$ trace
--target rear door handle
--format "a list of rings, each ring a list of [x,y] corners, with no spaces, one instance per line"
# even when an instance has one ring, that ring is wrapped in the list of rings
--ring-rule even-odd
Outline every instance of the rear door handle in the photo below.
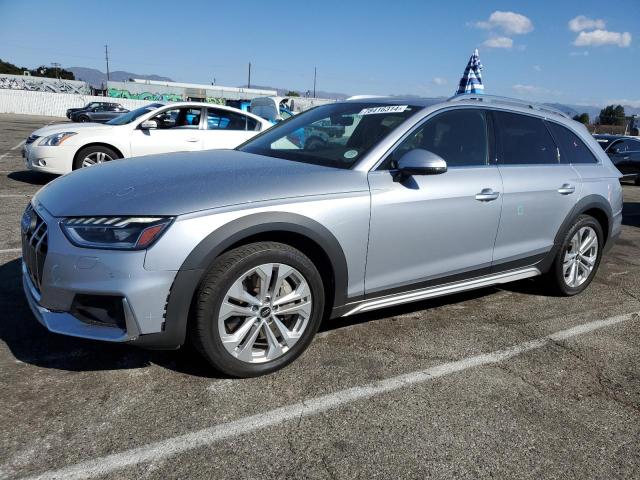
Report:
[[[574,186],[567,183],[565,183],[558,189],[558,193],[562,194],[563,195],[567,195],[571,194],[575,192],[575,188]]]
[[[197,138],[192,138],[185,140],[188,142],[195,143],[193,142],[197,142],[200,140]]]
[[[481,192],[475,195],[475,199],[478,201],[489,201],[496,200],[499,196],[499,192],[495,192],[490,188],[484,188]]]

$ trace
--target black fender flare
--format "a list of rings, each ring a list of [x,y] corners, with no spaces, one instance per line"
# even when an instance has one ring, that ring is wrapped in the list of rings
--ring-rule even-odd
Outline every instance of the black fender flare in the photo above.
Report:
[[[233,245],[255,235],[271,232],[290,232],[308,237],[323,249],[330,261],[334,276],[334,306],[347,303],[348,269],[345,254],[339,242],[328,229],[316,221],[302,215],[284,212],[266,212],[245,216],[230,222],[212,232],[201,241],[186,258],[176,276],[167,300],[164,329],[161,333],[143,335],[133,343],[158,348],[175,348],[185,343],[187,322],[193,296],[207,270],[218,256]]]
[[[610,205],[606,199],[599,195],[595,194],[590,194],[580,199],[574,206],[561,225],[556,234],[552,248],[541,263],[540,267],[542,272],[548,271],[551,267],[559,249],[562,245],[565,233],[578,216],[590,210],[595,209],[603,211],[607,218],[608,230],[603,232],[605,239],[605,248],[611,246],[611,238],[613,223],[613,213]]]

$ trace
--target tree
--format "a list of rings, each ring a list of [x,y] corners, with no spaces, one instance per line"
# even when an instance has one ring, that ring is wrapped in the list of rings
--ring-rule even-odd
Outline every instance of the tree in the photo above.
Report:
[[[69,80],[73,80],[76,78],[72,72],[65,70],[61,68],[47,67],[43,65],[29,71],[31,75],[39,77],[56,78]]]
[[[603,125],[614,125],[623,126],[625,123],[625,113],[624,108],[620,105],[609,105],[602,109],[599,116],[599,123]]]
[[[576,115],[573,118],[573,120],[580,122],[586,125],[587,125],[590,123],[590,119],[588,113],[584,113]]]
[[[298,92],[290,90],[290,91],[287,92],[285,96],[290,97],[298,97],[301,95]]]

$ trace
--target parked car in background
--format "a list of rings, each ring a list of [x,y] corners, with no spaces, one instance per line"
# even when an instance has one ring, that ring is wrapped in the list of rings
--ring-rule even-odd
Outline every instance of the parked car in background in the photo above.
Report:
[[[626,178],[635,180],[635,185],[640,185],[640,138],[627,136],[615,135],[602,135],[596,134],[594,137],[605,151],[613,163],[624,176]]]
[[[57,174],[64,174],[73,170],[117,159],[169,152],[234,148],[260,132],[272,126],[270,122],[254,115],[230,107],[194,102],[181,102],[168,105],[156,103],[122,114],[102,125],[92,123],[80,124],[60,124],[45,127],[35,131],[28,137],[22,151],[26,167],[32,170]]]
[[[38,191],[22,217],[23,285],[30,306],[38,320],[53,332],[98,340],[136,344],[157,348],[176,348],[189,339],[212,366],[228,375],[244,377],[266,374],[289,364],[307,348],[324,318],[334,318],[543,275],[542,281],[561,295],[576,295],[585,290],[595,276],[603,253],[611,247],[622,229],[622,192],[620,174],[584,126],[556,110],[526,102],[463,95],[446,101],[395,97],[333,103],[311,109],[277,125],[234,150],[164,155],[110,163],[64,176]],[[187,111],[201,111],[192,118],[205,134],[208,122],[196,115],[214,115],[214,124],[233,113],[208,105],[169,106],[180,111],[175,118],[164,109],[143,116],[142,126],[161,116],[181,125]],[[294,131],[311,129],[333,127],[342,134],[295,146],[288,138]],[[132,130],[144,136],[162,132],[157,125],[155,130]],[[172,133],[196,131],[187,127]]]
[[[129,110],[117,104],[112,104],[110,105],[99,105],[89,109],[77,111],[71,114],[70,119],[75,122],[88,123],[86,122],[101,123],[106,122],[124,113],[130,112]]]
[[[95,102],[90,102],[86,105],[84,107],[67,109],[66,113],[66,117],[70,119],[72,114],[77,112],[86,110],[90,110],[96,107],[104,105],[109,105],[122,106],[117,103],[109,102],[93,101]]]

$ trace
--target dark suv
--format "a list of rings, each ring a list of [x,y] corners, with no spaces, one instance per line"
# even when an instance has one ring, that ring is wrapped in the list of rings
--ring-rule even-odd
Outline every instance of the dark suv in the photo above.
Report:
[[[613,163],[624,176],[627,179],[634,179],[636,185],[640,185],[640,138],[618,135],[594,135],[594,137],[610,158]]]
[[[129,111],[117,103],[103,102],[91,102],[84,107],[80,108],[68,109],[66,114],[69,119],[75,122],[104,122]]]

